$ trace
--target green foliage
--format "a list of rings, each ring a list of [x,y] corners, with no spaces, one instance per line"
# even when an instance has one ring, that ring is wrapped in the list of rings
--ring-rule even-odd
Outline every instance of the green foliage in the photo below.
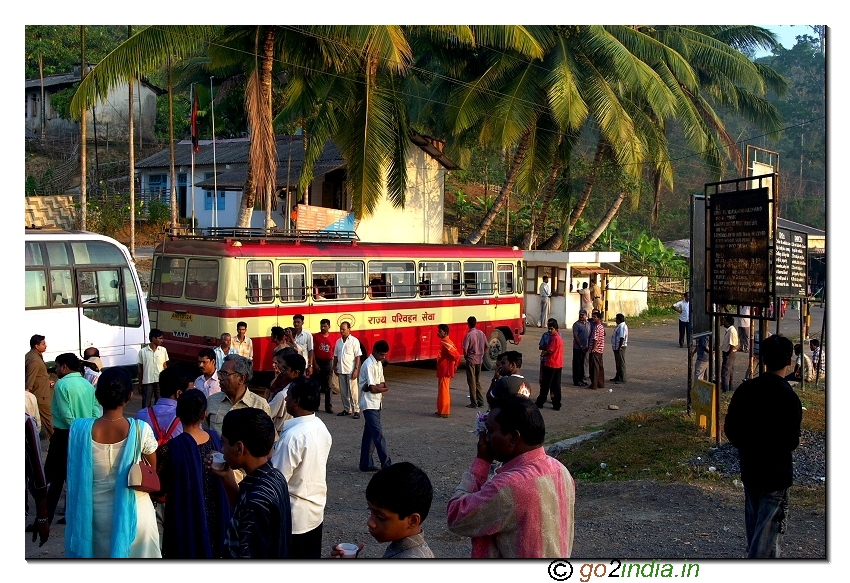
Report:
[[[44,75],[70,73],[80,62],[80,25],[26,25],[25,30],[25,77],[30,79],[39,77],[39,55],[43,62]],[[90,63],[97,63],[127,37],[127,27],[120,25],[95,26],[87,25],[85,29],[86,51],[85,49],[86,60]]]
[[[462,190],[457,190],[456,195],[455,202],[453,207],[455,215],[458,220],[469,215],[473,208],[471,201],[466,196]]]
[[[614,238],[612,244],[621,254],[621,262],[625,264],[627,270],[635,271],[647,276],[668,278],[685,279],[689,277],[689,262],[684,258],[676,255],[674,251],[664,246],[661,240],[656,237],[650,237],[643,231],[635,240],[627,231]]]
[[[73,86],[54,93],[50,97],[50,102],[53,108],[60,117],[68,120],[72,119],[70,113],[70,103],[76,90],[80,83],[75,83]]]
[[[149,201],[146,209],[149,222],[153,225],[158,226],[165,226],[171,221],[171,211],[169,205],[159,200],[154,199]]]
[[[716,472],[707,472],[708,468],[689,465],[688,461],[704,456],[714,444],[714,440],[707,436],[701,435],[693,420],[685,415],[683,407],[670,407],[630,414],[606,423],[604,432],[600,437],[583,442],[557,457],[577,479],[596,482],[611,480],[654,479],[664,481],[687,480],[695,478],[717,480],[721,476]]]
[[[30,175],[26,177],[25,186],[25,196],[33,196],[38,194],[38,182],[35,177]]]
[[[106,197],[92,197],[87,199],[87,229],[91,231],[114,237],[130,223],[130,213],[129,194],[113,194]],[[170,220],[170,208],[168,204],[158,200],[152,200],[146,203],[136,197],[135,204],[135,215],[136,221],[147,220],[151,226],[161,227],[168,224]],[[75,205],[79,210],[79,202]]]

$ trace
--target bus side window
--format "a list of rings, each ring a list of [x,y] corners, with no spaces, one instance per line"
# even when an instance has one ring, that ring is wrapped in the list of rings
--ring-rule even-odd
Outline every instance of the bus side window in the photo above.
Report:
[[[186,286],[186,298],[212,301],[216,299],[218,288],[218,262],[213,260],[190,259],[188,263],[188,275],[192,283]]]
[[[306,267],[302,264],[293,264],[281,263],[278,270],[279,290],[279,294],[281,302],[302,302],[306,300],[306,291],[305,287],[306,275]],[[314,300],[315,298],[316,290],[315,280],[313,288]]]
[[[47,306],[47,289],[45,273],[43,270],[29,270],[25,272],[26,276],[25,285],[25,304],[26,308],[43,307]]]
[[[313,300],[324,300],[326,291],[325,288],[325,283],[324,279],[318,278],[313,279]]]

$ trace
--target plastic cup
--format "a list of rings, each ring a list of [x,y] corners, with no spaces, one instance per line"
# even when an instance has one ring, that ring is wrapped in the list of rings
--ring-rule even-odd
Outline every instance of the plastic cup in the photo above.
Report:
[[[349,543],[341,543],[337,546],[343,553],[343,558],[355,558],[359,550],[359,546],[357,544]]]
[[[214,452],[212,455],[212,461],[211,468],[218,470],[222,470],[225,468],[226,462],[225,458],[223,454],[219,452]]]

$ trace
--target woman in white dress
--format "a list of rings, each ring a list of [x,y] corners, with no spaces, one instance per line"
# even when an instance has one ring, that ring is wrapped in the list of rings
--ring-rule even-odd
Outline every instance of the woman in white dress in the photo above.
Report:
[[[161,558],[159,539],[154,508],[149,494],[128,488],[128,471],[143,455],[155,468],[157,443],[152,430],[147,423],[123,417],[123,411],[132,394],[132,382],[128,373],[120,369],[105,369],[100,377],[95,394],[104,411],[99,419],[76,419],[71,426],[69,440],[65,549],[67,558]]]

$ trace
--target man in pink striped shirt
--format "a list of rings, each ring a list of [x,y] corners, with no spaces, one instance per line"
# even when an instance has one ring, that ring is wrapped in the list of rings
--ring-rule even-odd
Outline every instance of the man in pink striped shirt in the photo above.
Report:
[[[472,558],[568,558],[571,554],[574,532],[575,483],[568,470],[557,460],[547,455],[542,445],[545,437],[545,425],[542,415],[532,400],[514,394],[495,402],[486,419],[486,429],[479,436],[476,456],[448,504],[447,521],[449,530],[458,535],[472,537]],[[488,473],[493,460],[505,462],[488,482]]]

